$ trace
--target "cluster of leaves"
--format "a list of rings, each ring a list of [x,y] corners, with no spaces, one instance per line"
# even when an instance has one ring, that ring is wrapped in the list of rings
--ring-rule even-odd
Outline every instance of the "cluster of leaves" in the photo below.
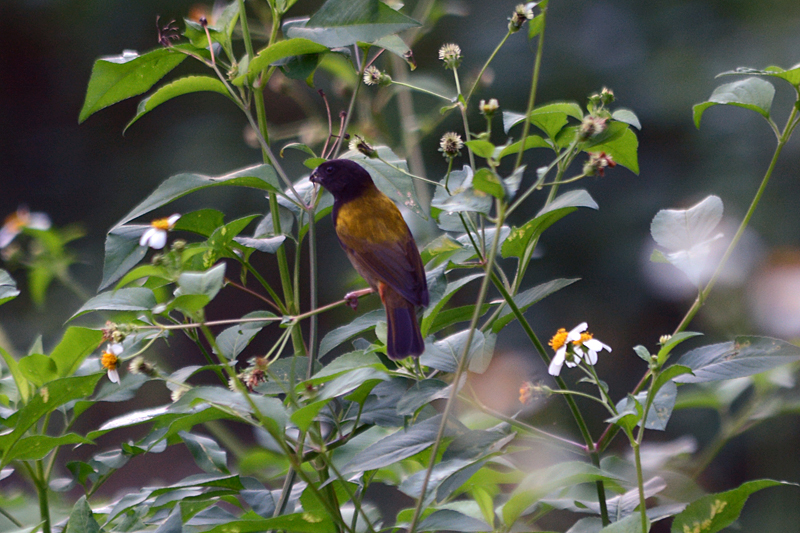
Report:
[[[554,509],[592,515],[578,520],[572,531],[646,531],[652,522],[673,516],[673,531],[717,531],[734,522],[751,492],[782,483],[770,480],[752,481],[725,493],[704,496],[688,476],[666,491],[665,477],[643,470],[639,452],[645,430],[664,430],[675,408],[712,407],[736,419],[719,438],[720,445],[757,421],[781,414],[789,408],[778,381],[757,374],[783,371],[800,357],[798,347],[773,339],[746,337],[689,351],[666,367],[671,350],[692,336],[682,323],[654,355],[641,345],[634,350],[647,363],[641,386],[618,402],[586,362],[579,361],[611,414],[605,434],[594,441],[567,384],[558,376],[552,392],[564,395],[586,443],[570,443],[484,406],[465,385],[466,372],[483,373],[490,364],[497,338],[511,321],[519,320],[534,350],[548,363],[550,358],[523,313],[535,303],[578,280],[556,279],[523,289],[522,282],[543,231],[580,207],[599,208],[586,189],[558,190],[617,163],[638,174],[638,118],[627,108],[610,109],[614,95],[606,90],[590,98],[587,107],[566,101],[534,106],[535,82],[527,110],[502,113],[504,134],[522,131],[499,145],[492,141],[492,108],[482,106],[486,131],[470,128],[472,90],[463,94],[456,63],[451,64],[457,93],[441,111],[462,114],[468,163],[454,170],[455,153],[446,153],[449,171],[436,184],[429,212],[443,233],[422,249],[431,298],[420,324],[426,347],[419,361],[392,361],[385,356],[383,312],[367,313],[317,339],[316,315],[346,302],[319,307],[312,283],[310,306],[300,301],[300,279],[307,279],[301,251],[308,249],[310,273],[317,277],[315,223],[332,210],[332,198],[303,177],[289,178],[273,152],[265,120],[263,90],[273,75],[314,84],[317,72],[351,83],[351,112],[367,67],[384,51],[413,65],[410,49],[396,34],[421,24],[377,0],[329,0],[308,19],[282,20],[294,1],[278,0],[265,4],[273,26],[266,47],[254,50],[243,0],[227,5],[216,20],[186,21],[183,43],[162,34],[163,48],[97,60],[93,69],[80,121],[111,104],[146,92],[188,57],[213,70],[214,76],[191,75],[166,83],[142,100],[128,127],[158,106],[179,95],[201,91],[219,92],[240,108],[255,131],[264,153],[263,163],[219,176],[185,173],[168,178],[107,233],[102,289],[71,317],[111,313],[115,322],[93,327],[71,327],[48,355],[38,343],[19,361],[0,348],[9,373],[0,380],[3,431],[0,437],[0,467],[11,465],[29,478],[39,495],[42,529],[50,533],[55,522],[47,503],[50,491],[82,487],[85,493],[69,513],[65,531],[239,531],[358,532],[400,527],[413,531],[488,531],[530,527]],[[714,283],[704,284],[699,267],[721,215],[722,201],[713,196],[691,209],[662,211],[653,219],[652,237],[669,252],[653,255],[680,268],[699,286],[698,307]],[[170,230],[189,236],[143,262],[148,250],[141,238],[153,226],[136,221],[187,195],[211,187],[247,187],[265,194],[265,212],[226,222],[224,213],[211,207],[183,214]],[[99,507],[94,496],[106,480],[137,455],[160,453],[173,445],[185,445],[202,472],[167,486],[145,487]],[[387,146],[352,150],[340,156],[362,163],[382,191],[424,219],[429,216],[407,162]],[[83,435],[70,431],[78,417],[96,403],[129,400],[148,380],[162,381],[172,392],[172,403],[126,413]],[[694,110],[696,123],[711,105],[728,104],[758,111],[770,122],[771,84],[757,77],[723,86]],[[149,428],[144,438],[65,466],[69,476],[54,462],[59,446],[93,443],[102,435],[135,425]],[[175,334],[184,334],[197,346],[198,363],[172,370],[141,359],[154,344]],[[589,460],[564,462],[526,473],[509,453],[527,449],[532,436],[580,454]],[[230,286],[263,300],[266,309],[223,320],[207,321],[204,309]],[[254,428],[261,446],[230,468],[219,420]],[[374,483],[388,484],[415,500],[415,505],[388,518],[364,498]],[[106,369],[93,354],[103,342],[118,344],[131,367],[118,385],[107,382],[94,392]],[[543,39],[547,1],[518,6],[503,42],[528,21],[528,39]],[[546,187],[549,192],[537,214],[517,227],[506,226],[505,219]],[[619,430],[629,438],[635,461],[599,456]],[[273,288],[252,260],[255,254],[269,254],[280,273],[281,287]],[[253,358],[249,343],[264,330],[279,330],[277,343],[265,354]],[[527,150],[545,150],[553,161],[527,176],[521,159]],[[318,155],[309,145],[294,143],[286,147],[306,153],[309,168],[342,148],[340,142]],[[480,424],[458,418],[452,408],[458,398],[485,414]],[[781,78],[798,88],[799,68],[747,72]],[[0,303],[17,295],[15,281],[1,271]],[[757,390],[746,410],[735,412],[730,407],[750,385]],[[452,306],[452,298],[481,281],[470,305]],[[796,107],[783,133],[774,127],[782,147],[797,124]],[[699,457],[688,469],[702,470],[714,454]],[[216,385],[194,385],[197,375],[212,376]],[[679,399],[678,384],[701,383]],[[588,160],[574,177],[566,177],[580,157]],[[737,393],[714,384],[736,379]],[[341,354],[323,365],[319,359],[336,350]],[[395,94],[392,80],[376,91]],[[432,9],[426,32],[442,13]],[[245,52],[238,51],[234,36],[242,36]],[[348,132],[349,112],[338,133]],[[500,295],[489,300],[490,286]]]

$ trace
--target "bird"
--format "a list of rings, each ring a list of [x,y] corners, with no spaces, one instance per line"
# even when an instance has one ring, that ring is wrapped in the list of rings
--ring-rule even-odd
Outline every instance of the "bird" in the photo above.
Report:
[[[410,356],[418,357],[424,350],[424,343],[416,316],[416,307],[428,307],[429,295],[424,267],[412,234],[395,203],[376,187],[369,173],[358,163],[345,159],[335,159],[321,163],[310,176],[310,181],[320,185],[330,192],[334,199],[332,214],[333,226],[340,244],[355,269],[368,283],[374,292],[378,293],[385,308],[387,321],[387,336],[386,351],[389,358],[397,360]]]

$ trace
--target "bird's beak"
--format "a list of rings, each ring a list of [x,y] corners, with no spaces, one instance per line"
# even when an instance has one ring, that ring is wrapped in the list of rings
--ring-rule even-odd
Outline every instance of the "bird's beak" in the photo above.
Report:
[[[309,179],[312,183],[319,184],[320,184],[320,179],[318,175],[316,170],[314,170],[310,176]]]

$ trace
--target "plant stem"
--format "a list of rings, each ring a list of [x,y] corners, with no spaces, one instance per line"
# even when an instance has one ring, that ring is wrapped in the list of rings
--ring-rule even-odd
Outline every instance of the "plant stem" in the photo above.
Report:
[[[36,468],[36,474],[34,479],[37,489],[39,503],[40,517],[42,521],[42,533],[51,533],[51,520],[49,508],[48,485],[48,480],[45,478],[43,460],[39,460],[35,462]]]
[[[491,54],[484,64],[473,84],[465,100],[467,106],[476,89],[484,73],[499,51],[512,33],[510,30],[509,30],[496,47]]]
[[[453,390],[448,398],[434,444],[431,452],[431,456],[420,491],[420,495],[415,506],[413,517],[407,533],[414,533],[416,529],[432,472],[445,431],[449,417],[454,407],[457,397],[457,388],[463,374],[466,370],[468,357],[480,314],[480,310],[487,295],[493,267],[499,244],[500,231],[505,217],[505,205],[503,201],[497,200],[497,226],[485,267],[486,273],[483,279],[469,328],[469,332],[459,362],[456,372],[453,377]]]
[[[645,498],[643,476],[640,452],[640,444],[634,440],[630,435],[633,449],[637,476],[637,482],[639,497],[639,507],[641,519],[642,533],[648,533],[648,520],[646,512],[646,502]]]
[[[544,34],[546,18],[546,10],[539,15],[542,17],[542,24],[538,39],[537,50],[532,77],[525,122],[523,126],[523,134],[521,140],[520,151],[518,152],[514,167],[515,170],[520,167],[522,160],[526,140],[530,130],[530,119],[528,118],[534,108],[540,70],[541,60],[543,53]]]

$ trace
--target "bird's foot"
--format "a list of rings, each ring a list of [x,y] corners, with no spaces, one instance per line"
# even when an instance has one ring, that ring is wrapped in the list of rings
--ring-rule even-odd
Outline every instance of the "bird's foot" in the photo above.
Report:
[[[373,291],[371,288],[348,292],[344,297],[346,304],[354,310],[357,310],[358,304],[358,299],[362,296],[372,293]]]

